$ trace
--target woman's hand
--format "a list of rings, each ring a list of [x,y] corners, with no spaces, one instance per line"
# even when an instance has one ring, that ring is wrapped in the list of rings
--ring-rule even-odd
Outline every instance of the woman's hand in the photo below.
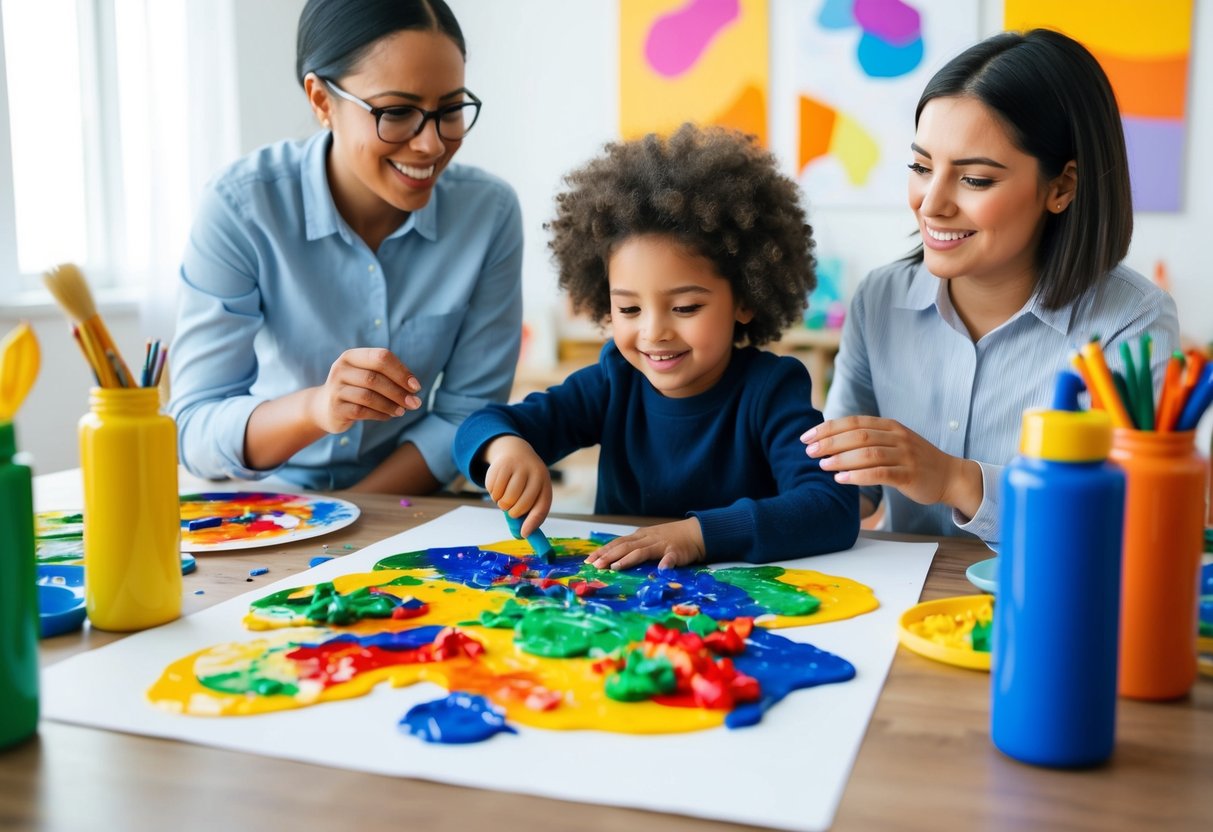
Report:
[[[520,532],[524,538],[535,532],[546,518],[552,506],[552,487],[550,473],[546,465],[529,444],[519,436],[503,435],[491,440],[485,448],[484,458],[488,468],[485,478],[485,487],[497,506],[514,518],[526,517]]]
[[[423,401],[416,395],[421,389],[420,383],[394,353],[384,348],[357,348],[344,351],[332,365],[325,384],[313,389],[309,413],[316,425],[328,433],[342,433],[359,420],[385,421],[421,407]]]
[[[658,569],[665,569],[686,566],[704,560],[704,542],[700,525],[695,516],[684,520],[642,528],[631,534],[612,540],[586,558],[586,562],[600,569],[623,570],[650,560],[659,560]]]
[[[808,456],[819,459],[822,470],[834,471],[837,482],[859,485],[886,485],[896,488],[908,498],[925,505],[941,503],[951,506],[970,518],[977,512],[983,497],[981,468],[976,462],[946,454],[914,432],[895,420],[866,416],[851,416],[824,422],[802,435]]]

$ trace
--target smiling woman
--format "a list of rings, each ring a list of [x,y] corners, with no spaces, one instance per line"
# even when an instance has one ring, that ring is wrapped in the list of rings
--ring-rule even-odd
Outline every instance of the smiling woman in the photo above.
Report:
[[[1169,296],[1123,263],[1133,228],[1126,151],[1115,99],[1104,71],[1083,45],[1054,31],[994,35],[957,56],[932,77],[918,103],[907,194],[924,244],[905,259],[875,271],[861,284],[848,315],[822,424],[805,432],[806,451],[839,481],[860,485],[866,515],[885,499],[887,527],[900,532],[978,536],[990,543],[998,540],[998,486],[1002,467],[1015,455],[1022,411],[1048,404],[1054,378],[1077,345],[1098,334],[1112,364],[1120,358],[1113,347],[1148,332],[1154,340],[1155,379],[1178,340],[1177,308]]]
[[[202,202],[182,265],[181,303],[174,357],[172,412],[179,422],[181,459],[198,476],[260,478],[272,473],[303,487],[427,493],[455,475],[450,446],[457,426],[474,409],[508,397],[521,338],[521,220],[517,199],[508,184],[480,170],[451,164],[482,105],[465,84],[466,45],[458,23],[443,0],[308,0],[299,21],[296,73],[321,130],[303,143],[281,142],[257,150],[219,176]]]

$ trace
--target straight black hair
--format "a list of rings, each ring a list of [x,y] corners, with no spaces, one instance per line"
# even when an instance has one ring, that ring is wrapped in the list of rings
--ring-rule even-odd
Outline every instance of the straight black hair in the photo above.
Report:
[[[402,30],[438,31],[448,36],[457,46],[466,60],[466,46],[461,29],[453,13],[444,0],[307,0],[298,23],[296,73],[301,86],[308,72],[336,81],[350,73],[374,44],[384,37]]]
[[[1069,207],[1059,214],[1048,212],[1036,259],[1041,300],[1045,308],[1056,309],[1073,302],[1124,259],[1132,237],[1133,217],[1127,155],[1117,103],[1108,78],[1092,54],[1078,42],[1056,31],[1036,29],[1024,33],[1006,32],[987,38],[951,60],[927,83],[916,108],[915,126],[925,105],[934,98],[968,96],[983,102],[1004,123],[1015,146],[1038,160],[1041,179],[1046,182],[1060,174],[1070,160],[1077,166],[1077,189]],[[909,258],[922,262],[921,246]]]

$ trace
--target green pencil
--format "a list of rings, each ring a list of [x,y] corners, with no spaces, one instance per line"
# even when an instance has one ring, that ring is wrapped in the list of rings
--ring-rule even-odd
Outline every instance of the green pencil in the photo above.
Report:
[[[1140,430],[1154,430],[1154,391],[1151,368],[1152,339],[1148,332],[1141,334],[1139,362],[1137,367],[1138,377],[1138,389],[1141,393],[1142,420],[1139,426]]]
[[[1139,430],[1143,422],[1143,414],[1141,408],[1141,390],[1139,386],[1140,380],[1138,376],[1132,356],[1130,346],[1127,341],[1122,341],[1118,347],[1125,367],[1123,379],[1125,386],[1125,403],[1136,426]]]
[[[1139,428],[1134,407],[1134,401],[1130,393],[1129,388],[1124,375],[1118,371],[1112,371],[1111,374],[1114,386],[1118,393],[1124,404],[1134,428]]]

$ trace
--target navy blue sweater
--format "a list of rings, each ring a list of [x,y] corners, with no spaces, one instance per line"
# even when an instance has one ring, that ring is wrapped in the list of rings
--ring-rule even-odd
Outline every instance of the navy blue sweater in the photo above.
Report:
[[[452,447],[457,465],[472,481],[482,485],[486,471],[482,451],[492,438],[509,433],[524,438],[549,465],[578,449],[601,444],[595,513],[668,517],[696,516],[700,522],[708,562],[740,560],[760,563],[846,549],[856,541],[859,528],[858,492],[854,486],[839,485],[806,454],[798,435],[822,421],[822,414],[810,405],[811,380],[801,361],[751,348],[735,349],[722,379],[709,391],[687,398],[664,397],[608,341],[597,364],[574,373],[561,384],[514,405],[490,405],[465,419]]]

